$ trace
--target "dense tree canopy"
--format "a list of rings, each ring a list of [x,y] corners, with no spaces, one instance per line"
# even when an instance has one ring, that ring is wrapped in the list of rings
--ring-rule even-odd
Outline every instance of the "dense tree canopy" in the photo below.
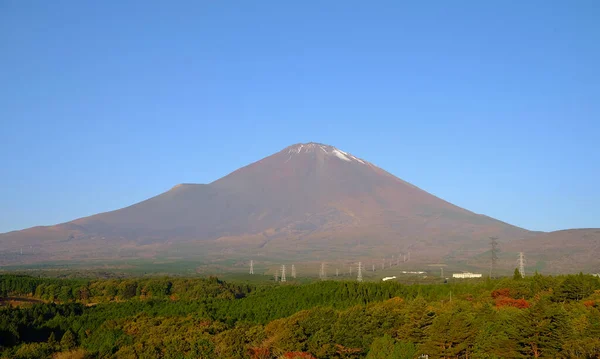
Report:
[[[97,280],[45,279],[11,275],[0,275],[0,292],[4,298],[37,299],[41,303],[15,306],[9,304],[0,309],[0,353],[3,358],[350,358],[416,358],[425,353],[431,358],[501,358],[505,357],[540,358],[572,357],[599,358],[600,349],[600,278],[582,274],[554,277],[537,275],[525,278],[515,277],[467,283],[409,286],[391,282],[373,283],[327,281],[304,284],[252,285],[223,282],[216,278],[146,278]]]

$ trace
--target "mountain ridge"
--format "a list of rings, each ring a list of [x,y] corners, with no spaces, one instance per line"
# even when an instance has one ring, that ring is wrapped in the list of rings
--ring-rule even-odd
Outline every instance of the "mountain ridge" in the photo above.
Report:
[[[5,254],[18,247],[28,246],[39,249],[38,255],[27,259],[40,260],[74,258],[121,258],[123,251],[139,257],[160,257],[174,247],[185,245],[189,252],[207,256],[234,248],[241,253],[275,256],[285,253],[302,259],[319,247],[325,251],[319,255],[325,259],[336,257],[341,250],[352,256],[381,257],[392,247],[399,252],[411,250],[414,258],[424,261],[457,258],[468,260],[461,252],[467,247],[480,252],[487,250],[487,238],[491,236],[501,237],[504,242],[523,241],[544,234],[527,230],[457,206],[399,178],[366,160],[332,146],[310,142],[291,145],[271,155],[242,167],[208,184],[181,183],[160,194],[126,207],[81,218],[52,226],[36,227],[0,234],[0,259],[9,263],[23,261]]]

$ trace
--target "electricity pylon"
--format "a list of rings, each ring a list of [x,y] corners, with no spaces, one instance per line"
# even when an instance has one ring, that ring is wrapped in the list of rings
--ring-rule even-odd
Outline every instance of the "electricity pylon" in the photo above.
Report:
[[[362,282],[363,281],[362,270],[362,264],[360,261],[358,264],[358,271],[357,280],[358,282]]]
[[[321,264],[320,270],[320,274],[319,276],[321,280],[326,280],[326,277],[325,264],[323,261]]]
[[[489,276],[491,279],[494,275],[496,265],[498,258],[497,253],[498,255],[498,246],[497,237],[490,237],[491,253],[490,273]]]
[[[526,277],[525,276],[525,259],[524,254],[523,252],[519,252],[519,257],[518,261],[519,265],[519,273],[520,273],[522,278]]]

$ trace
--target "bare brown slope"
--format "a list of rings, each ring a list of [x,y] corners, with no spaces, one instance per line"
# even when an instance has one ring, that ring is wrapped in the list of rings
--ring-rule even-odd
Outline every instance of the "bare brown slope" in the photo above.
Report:
[[[238,170],[208,185],[192,184],[179,185],[167,192],[129,207],[80,219],[53,227],[41,227],[0,235],[0,244],[5,248],[27,245],[37,245],[52,253],[52,243],[62,243],[64,250],[71,250],[79,246],[86,250],[125,243],[135,246],[182,241],[232,241],[250,248],[270,246],[285,249],[293,244],[294,248],[308,249],[316,243],[329,242],[333,245],[347,245],[359,240],[367,253],[383,251],[391,244],[399,248],[412,246],[437,257],[445,255],[455,247],[471,243],[477,246],[486,245],[481,241],[491,235],[499,236],[508,241],[529,236],[530,232],[487,217],[473,213],[442,200],[396,177],[364,160],[330,146],[311,143],[291,146],[275,154]],[[264,238],[256,242],[245,238]],[[301,247],[297,240],[303,240]]]
[[[458,231],[468,237],[476,231],[495,233],[512,238],[521,238],[527,231],[487,217],[473,213],[442,200],[396,177],[368,162],[329,146],[317,144],[303,144],[290,147],[272,156],[237,171],[211,184],[217,187],[256,195],[253,203],[264,202],[262,216],[273,219],[274,224],[284,219],[297,221],[316,213],[334,212],[345,219],[348,226],[370,227],[374,232],[392,228],[399,234],[413,232],[432,226],[439,230]]]
[[[562,273],[576,271],[583,271],[587,272],[600,273],[600,228],[590,228],[588,229],[576,229],[564,230],[547,233],[542,233],[526,240],[519,240],[506,244],[504,250],[510,252],[525,252],[526,258],[530,258],[529,265],[532,267],[538,266],[546,272]]]

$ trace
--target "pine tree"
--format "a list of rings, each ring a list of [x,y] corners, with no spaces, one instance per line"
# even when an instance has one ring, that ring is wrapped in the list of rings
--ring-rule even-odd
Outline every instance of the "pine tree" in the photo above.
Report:
[[[427,339],[420,348],[425,350],[429,354],[435,357],[470,357],[475,338],[477,331],[474,318],[472,314],[463,310],[463,308],[452,308],[450,311],[439,314],[428,329],[428,335]]]
[[[519,268],[515,268],[515,270],[513,276],[513,280],[518,280],[522,279],[522,276],[519,270]]]
[[[56,344],[56,338],[54,332],[51,332],[47,341],[48,344]]]
[[[60,344],[62,348],[67,350],[72,349],[77,346],[75,335],[69,330],[67,330],[63,335],[61,339]]]
[[[516,319],[514,325],[516,329],[514,338],[518,343],[519,349],[524,356],[538,358],[542,356],[549,357],[554,357],[560,349],[562,342],[569,337],[568,329],[569,329],[566,313],[563,308],[551,305],[543,300],[541,300],[532,307],[523,311]]]
[[[53,347],[57,345],[56,337],[54,332],[51,332],[51,333],[47,341],[48,344]]]
[[[413,359],[417,351],[413,343],[396,342],[390,335],[385,335],[384,337],[376,338],[371,345],[366,359]]]

